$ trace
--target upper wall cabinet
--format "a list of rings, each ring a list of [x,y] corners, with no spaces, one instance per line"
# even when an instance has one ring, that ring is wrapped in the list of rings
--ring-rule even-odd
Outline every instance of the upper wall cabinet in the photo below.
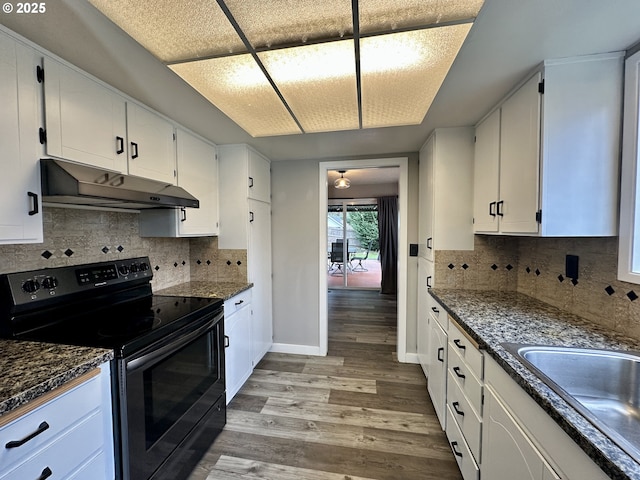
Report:
[[[541,69],[528,79],[476,128],[474,195],[474,232],[479,233],[552,236],[617,236],[617,214],[623,54],[615,53],[545,62]]]
[[[38,141],[38,129],[40,125],[41,95],[36,76],[36,68],[40,65],[41,57],[37,52],[0,31],[0,110],[0,157],[4,173],[0,177],[0,196],[3,204],[0,210],[0,243],[35,243],[43,241],[40,176],[38,162],[41,155],[41,147]]]
[[[270,162],[256,151],[249,148],[247,152],[248,158],[248,198],[268,203],[271,202],[270,175]]]
[[[127,173],[172,184],[176,183],[174,127],[171,122],[157,114],[133,102],[127,100],[115,91],[81,72],[45,56],[44,65],[45,117],[46,123],[46,154],[123,173]]]
[[[177,128],[176,135],[178,179],[178,185],[197,198],[200,203],[199,208],[145,210],[140,213],[140,235],[154,237],[171,237],[214,236],[218,234],[219,216],[218,193],[218,162],[216,146],[192,134],[181,128]]]

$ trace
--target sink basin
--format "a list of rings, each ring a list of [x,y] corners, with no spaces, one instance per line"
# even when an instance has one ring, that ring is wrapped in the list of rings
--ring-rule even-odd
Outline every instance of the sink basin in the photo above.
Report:
[[[503,344],[504,348],[511,353],[546,384],[637,461],[640,462],[640,353],[566,347],[544,346],[513,344]]]

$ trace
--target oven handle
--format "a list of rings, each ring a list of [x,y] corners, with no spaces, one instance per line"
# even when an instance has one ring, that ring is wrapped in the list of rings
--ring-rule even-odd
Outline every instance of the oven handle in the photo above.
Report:
[[[207,332],[214,325],[223,318],[224,312],[222,311],[217,314],[209,321],[195,330],[185,335],[181,335],[175,340],[161,347],[151,351],[127,362],[126,367],[127,372],[129,373],[152,363],[156,360],[178,349]]]

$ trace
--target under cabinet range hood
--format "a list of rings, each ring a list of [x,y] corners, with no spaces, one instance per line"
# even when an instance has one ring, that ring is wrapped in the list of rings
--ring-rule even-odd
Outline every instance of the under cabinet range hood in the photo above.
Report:
[[[125,209],[173,208],[191,207],[199,209],[199,201],[183,189],[177,186],[156,181],[56,159],[40,159],[43,202],[54,204],[76,205],[91,207],[107,207]]]

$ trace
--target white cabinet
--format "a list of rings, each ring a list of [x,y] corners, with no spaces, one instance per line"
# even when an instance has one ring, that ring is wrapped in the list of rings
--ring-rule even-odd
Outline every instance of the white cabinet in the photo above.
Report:
[[[224,307],[225,315],[224,321],[225,335],[227,339],[225,353],[226,401],[228,405],[252,373],[253,369],[251,310],[251,301],[252,293],[250,289],[225,301]]]
[[[472,204],[473,158],[473,129],[469,127],[436,129],[420,150],[419,226],[419,249],[420,255],[430,260],[434,260],[434,251],[439,250],[473,250]]]
[[[216,146],[192,134],[181,128],[176,128],[176,135],[178,179],[177,184],[198,199],[200,203],[199,208],[165,209],[143,210],[140,215],[140,235],[144,237],[178,237],[215,236],[219,233],[218,162]]]
[[[51,156],[58,157],[106,169],[152,179],[171,184],[176,183],[174,127],[170,121],[134,102],[130,101],[111,88],[77,69],[50,58],[44,57],[44,91],[46,130],[46,153]]]
[[[114,475],[113,438],[111,422],[109,365],[105,365],[99,369],[69,382],[61,387],[2,417],[4,423],[0,427],[0,433],[7,447],[0,452],[0,480],[15,480],[47,478],[48,474],[54,478],[82,478],[78,471],[91,472],[91,478],[98,480],[112,480]]]
[[[617,234],[617,210],[621,103],[622,95],[622,54],[615,53],[544,62],[540,70],[530,77],[499,105],[497,109],[477,126],[474,193],[474,232],[522,235],[557,236],[613,236]]]
[[[0,32],[0,121],[0,156],[4,173],[0,177],[0,197],[2,204],[0,211],[0,243],[35,243],[43,241],[40,175],[38,161],[41,154],[38,138],[38,129],[40,125],[41,96],[36,77],[36,67],[41,63],[41,57],[32,49],[16,41],[11,37]]]
[[[446,331],[448,323],[448,319],[445,310],[436,303],[438,312],[437,314],[430,314],[429,321],[428,370],[429,374],[427,383],[428,391],[438,419],[443,429],[445,429],[446,421],[446,395],[447,373],[447,335]],[[436,316],[441,312],[443,313],[442,318]]]
[[[429,310],[429,303],[428,298],[431,296],[428,294],[427,279],[431,262],[422,257],[418,257],[418,279],[417,283],[418,287],[417,324],[417,339],[416,337],[418,359],[425,376],[429,375],[428,369],[429,361],[429,321],[430,317]]]
[[[220,229],[218,243],[219,249],[247,249],[247,269],[248,281],[253,283],[252,304],[253,314],[252,335],[254,366],[272,346],[272,294],[270,175],[270,161],[247,145],[223,145],[218,147],[220,179]]]

